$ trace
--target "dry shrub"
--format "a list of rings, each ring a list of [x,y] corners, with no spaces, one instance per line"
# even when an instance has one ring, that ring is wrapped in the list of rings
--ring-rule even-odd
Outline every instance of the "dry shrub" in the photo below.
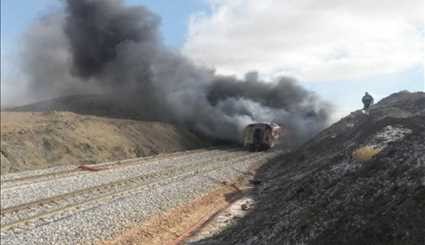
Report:
[[[353,151],[352,155],[354,159],[362,161],[366,161],[369,160],[381,151],[382,150],[369,146],[366,146],[359,148],[354,151]]]

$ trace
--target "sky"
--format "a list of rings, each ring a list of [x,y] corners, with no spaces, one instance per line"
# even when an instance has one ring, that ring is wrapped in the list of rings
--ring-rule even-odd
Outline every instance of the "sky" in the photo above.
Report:
[[[397,0],[362,0],[352,1],[330,0],[262,0],[124,0],[129,5],[144,5],[161,17],[161,33],[165,44],[181,52],[198,64],[215,69],[217,73],[242,77],[246,72],[257,70],[262,78],[269,80],[282,76],[295,77],[303,86],[316,92],[325,99],[335,104],[336,111],[335,117],[340,117],[361,106],[360,99],[366,90],[377,100],[399,90],[424,91],[424,0],[401,1]],[[26,103],[19,94],[25,87],[25,79],[19,68],[20,51],[22,42],[22,36],[32,23],[48,13],[61,10],[61,1],[45,0],[1,0],[1,105]]]

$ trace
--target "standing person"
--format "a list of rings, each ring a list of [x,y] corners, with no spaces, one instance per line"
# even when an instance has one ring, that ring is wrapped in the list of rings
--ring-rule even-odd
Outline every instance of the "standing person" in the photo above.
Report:
[[[374,100],[372,96],[367,92],[366,92],[362,99],[362,100],[364,107],[363,109],[364,113],[368,114],[369,113],[369,109],[370,107],[374,102]]]

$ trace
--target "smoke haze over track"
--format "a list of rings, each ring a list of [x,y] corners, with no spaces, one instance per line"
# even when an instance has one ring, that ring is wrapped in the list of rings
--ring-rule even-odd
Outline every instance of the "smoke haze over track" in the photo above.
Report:
[[[225,140],[238,141],[241,131],[248,123],[266,121],[271,121],[285,124],[292,133],[291,140],[301,142],[327,125],[330,114],[329,104],[323,101],[315,94],[302,88],[293,78],[282,77],[274,81],[260,81],[256,72],[249,72],[244,79],[218,75],[208,69],[194,64],[178,52],[167,47],[162,42],[159,34],[160,18],[143,6],[126,6],[121,0],[68,0],[63,12],[53,13],[33,25],[28,31],[26,37],[23,65],[30,78],[31,91],[39,98],[76,94],[99,93],[108,95],[114,103],[121,103],[131,108],[135,108],[151,119],[176,123],[190,128],[205,135]]]

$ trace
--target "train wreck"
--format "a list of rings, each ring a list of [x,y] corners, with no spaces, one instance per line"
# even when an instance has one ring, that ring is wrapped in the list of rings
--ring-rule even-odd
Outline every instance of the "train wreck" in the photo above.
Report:
[[[275,146],[281,137],[284,132],[283,128],[279,125],[275,123],[254,123],[249,125],[244,129],[243,136],[243,144],[246,149],[253,152],[264,151],[269,149]]]

